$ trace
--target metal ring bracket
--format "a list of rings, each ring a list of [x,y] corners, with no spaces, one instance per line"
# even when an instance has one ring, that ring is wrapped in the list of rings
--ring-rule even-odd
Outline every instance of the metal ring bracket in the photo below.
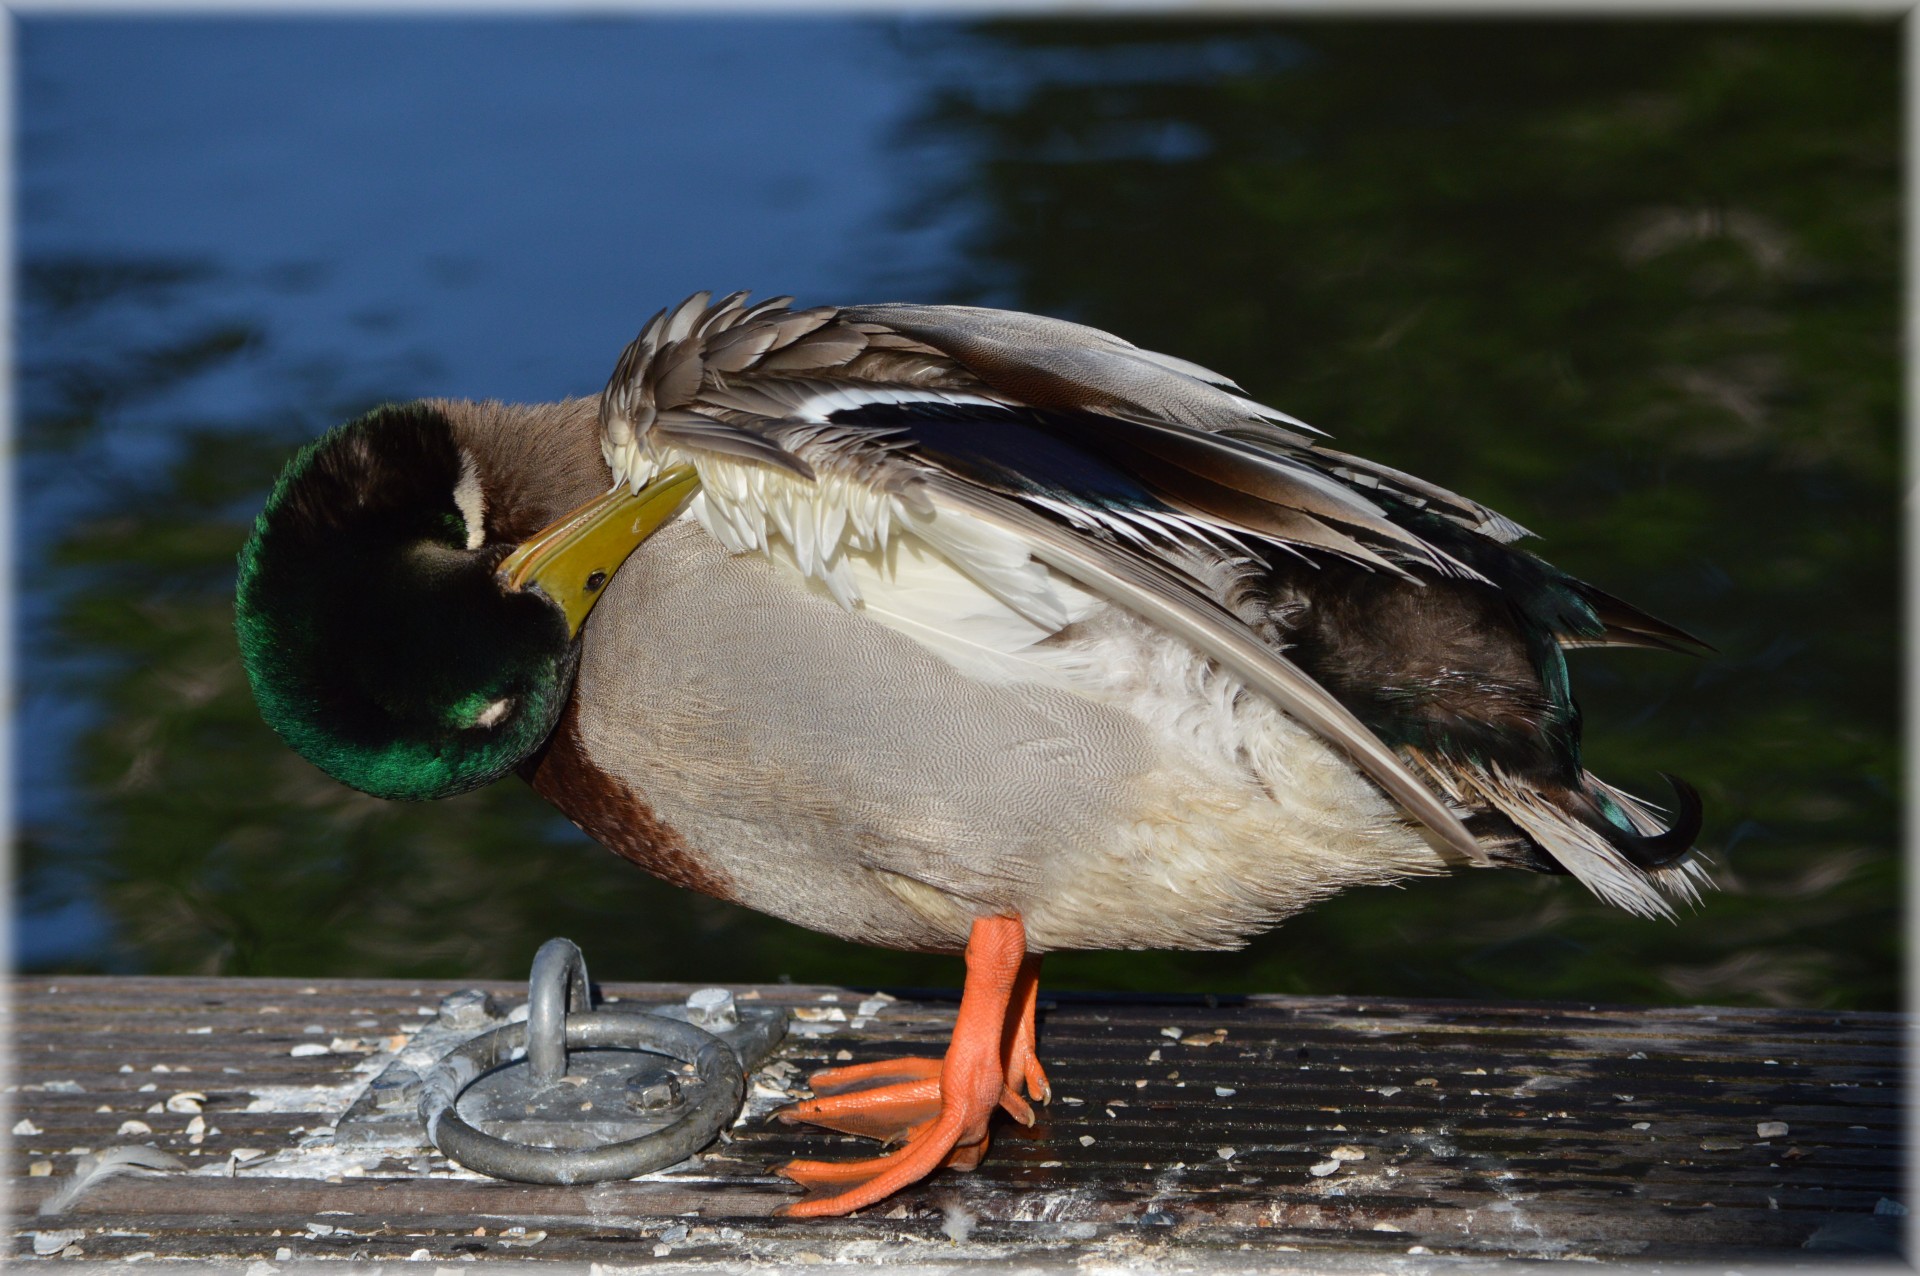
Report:
[[[527,1025],[511,1024],[478,1037],[452,1051],[426,1078],[419,1111],[432,1143],[445,1155],[478,1172],[518,1181],[560,1185],[630,1178],[675,1164],[708,1145],[737,1112],[745,1086],[739,1062],[727,1045],[693,1025],[644,1014],[591,1014],[569,1018],[564,1029],[568,1048],[608,1048],[649,1051],[694,1065],[707,1083],[699,1103],[666,1129],[632,1139],[587,1149],[552,1148],[514,1142],[485,1133],[464,1120],[454,1108],[462,1091],[481,1075],[514,1060],[526,1041]]]
[[[424,1077],[417,1111],[430,1141],[444,1154],[473,1171],[517,1181],[559,1185],[629,1178],[673,1165],[708,1145],[739,1111],[745,1086],[741,1060],[724,1039],[682,1019],[644,1013],[593,1011],[583,956],[572,942],[560,938],[543,945],[534,960],[526,1023],[510,1023],[455,1046]],[[586,1147],[554,1147],[505,1139],[475,1127],[457,1111],[461,1096],[472,1084],[515,1065],[526,1070],[522,1083],[533,1096],[571,1095],[568,1051],[635,1052],[664,1057],[695,1069],[688,1109],[665,1127],[637,1137]],[[678,1101],[679,1085],[668,1083]]]

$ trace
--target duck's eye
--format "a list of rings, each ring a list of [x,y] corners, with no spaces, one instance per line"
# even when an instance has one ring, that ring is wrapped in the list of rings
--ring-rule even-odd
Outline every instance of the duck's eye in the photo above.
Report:
[[[473,718],[471,725],[476,728],[492,728],[506,718],[512,711],[514,702],[512,697],[503,697],[487,703]]]

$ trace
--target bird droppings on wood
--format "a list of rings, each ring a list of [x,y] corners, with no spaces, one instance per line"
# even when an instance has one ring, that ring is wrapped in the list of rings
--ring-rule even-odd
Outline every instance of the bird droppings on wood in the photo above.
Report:
[[[124,1261],[139,1253],[246,1261],[290,1245],[297,1258],[402,1260],[424,1246],[436,1262],[537,1257],[611,1265],[646,1260],[666,1227],[688,1227],[673,1250],[678,1260],[780,1267],[802,1249],[844,1263],[854,1251],[906,1265],[975,1261],[1150,1266],[1251,1244],[1253,1256],[1330,1268],[1344,1256],[1381,1262],[1415,1242],[1441,1255],[1592,1256],[1646,1260],[1745,1254],[1747,1261],[1800,1246],[1834,1218],[1868,1217],[1877,1200],[1901,1198],[1897,1017],[1730,1010],[1709,1026],[1686,1012],[1375,1002],[1365,1018],[1341,998],[1250,998],[1197,1021],[1229,1028],[1231,1045],[1180,1059],[1187,1090],[1159,1080],[1137,1092],[1127,1068],[1161,1038],[1167,1010],[1118,998],[1059,999],[1041,1022],[1041,1054],[1061,1095],[1027,1131],[1000,1122],[989,1158],[973,1175],[945,1173],[853,1219],[799,1225],[766,1217],[794,1194],[769,1173],[784,1158],[856,1156],[872,1144],[767,1121],[844,1047],[858,1059],[937,1052],[953,1003],[902,999],[865,1031],[837,1023],[826,1040],[793,1040],[751,1079],[749,1113],[700,1164],[596,1188],[537,1188],[487,1181],[433,1154],[359,1152],[335,1145],[333,1128],[384,1056],[286,1057],[300,1023],[244,1035],[264,1022],[253,1003],[292,995],[273,981],[101,981],[70,987],[59,1013],[26,999],[18,1009],[22,1061],[33,1061],[38,1040],[71,1048],[19,1068],[15,1113],[45,1133],[15,1141],[15,1199],[31,1206],[70,1178],[77,1147],[110,1145],[154,1054],[204,1075],[238,1065],[237,1081],[199,1085],[207,1128],[199,1147],[171,1122],[150,1138],[188,1168],[99,1181],[71,1207],[90,1261]],[[396,1031],[430,990],[358,984],[329,987],[303,1016],[338,1034],[361,1007]],[[1502,1077],[1560,1076],[1551,1123],[1521,1098],[1421,1088],[1386,1097],[1379,1089],[1414,1076],[1462,1077],[1477,1066]],[[1740,1151],[1698,1152],[1702,1138],[1736,1136],[1783,1116],[1809,1155],[1742,1142]],[[949,1200],[979,1220],[964,1246],[940,1231]],[[217,989],[225,1005],[210,1037],[184,1033],[207,1022],[193,989]],[[497,1233],[513,1225],[548,1233],[537,1247],[502,1248]],[[1632,1092],[1651,1129],[1630,1130],[1612,1096]],[[817,989],[766,989],[768,1003],[816,1005]],[[677,1000],[673,990],[608,990],[624,999]],[[1642,1043],[1658,1058],[1629,1065],[1618,1051]],[[226,1220],[213,1230],[180,1227],[183,1216]],[[344,1229],[309,1237],[309,1220]],[[1802,1060],[1763,1069],[1760,1056]],[[1308,1047],[1310,1071],[1289,1066]],[[94,1114],[103,1097],[121,1113]]]

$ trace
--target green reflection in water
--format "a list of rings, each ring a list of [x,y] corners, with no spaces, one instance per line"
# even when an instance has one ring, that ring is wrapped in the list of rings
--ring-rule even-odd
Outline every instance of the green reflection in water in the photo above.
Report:
[[[1067,955],[1050,962],[1055,982],[1088,986],[1893,1006],[1898,1003],[1897,508],[1898,41],[1892,24],[1015,24],[908,32],[936,87],[903,152],[936,143],[961,163],[922,214],[958,208],[972,227],[961,271],[990,300],[1077,317],[1231,373],[1257,395],[1334,431],[1338,443],[1480,497],[1546,535],[1542,553],[1717,644],[1710,662],[1624,651],[1575,657],[1595,769],[1655,794],[1659,766],[1701,786],[1724,890],[1674,926],[1637,921],[1593,903],[1570,880],[1480,873],[1343,896],[1234,955]],[[29,662],[98,710],[77,757],[84,811],[23,833],[22,880],[30,899],[87,891],[112,914],[116,947],[81,965],[173,972],[516,977],[542,938],[573,936],[605,977],[954,983],[953,962],[855,948],[662,885],[594,849],[516,782],[426,807],[383,803],[340,789],[281,746],[254,713],[231,641],[232,561],[254,506],[293,444],[369,401],[343,391],[238,430],[189,422],[165,470],[115,492],[23,584],[62,596],[51,654]],[[255,333],[217,322],[112,360],[31,367],[22,447],[43,460],[86,445],[107,414],[249,355]],[[191,266],[64,261],[26,271],[26,313],[51,333],[127,296],[192,280]]]
[[[1481,873],[1346,896],[1284,926],[1237,959],[1065,957],[1053,975],[1084,983],[1880,1006],[1898,1005],[1898,45],[1891,23],[1455,23],[1000,24],[974,50],[928,49],[959,62],[991,53],[992,76],[952,86],[919,128],[972,160],[960,179],[934,196],[974,217],[969,264],[994,300],[1073,316],[1223,370],[1360,452],[1474,495],[1540,532],[1543,555],[1710,639],[1723,654],[1705,663],[1636,651],[1574,656],[1594,769],[1658,797],[1657,767],[1701,785],[1723,891],[1674,926],[1636,921],[1600,906],[1566,881]]]

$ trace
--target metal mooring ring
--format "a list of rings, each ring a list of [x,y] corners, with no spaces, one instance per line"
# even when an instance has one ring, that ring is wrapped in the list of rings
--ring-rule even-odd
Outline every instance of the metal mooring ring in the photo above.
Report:
[[[477,1172],[516,1181],[561,1185],[632,1178],[679,1162],[708,1145],[738,1112],[746,1085],[739,1059],[723,1040],[690,1023],[645,1013],[597,1013],[590,1010],[584,960],[572,942],[554,939],[537,953],[531,981],[528,1022],[509,1024],[469,1040],[447,1054],[426,1076],[418,1110],[431,1142],[446,1156]],[[473,1081],[525,1054],[527,1066],[537,1069],[536,1045],[553,1071],[536,1079],[552,1084],[565,1074],[567,1048],[639,1049],[695,1066],[703,1084],[701,1100],[679,1120],[651,1134],[588,1149],[553,1148],[515,1142],[479,1130],[457,1114],[458,1097]]]

